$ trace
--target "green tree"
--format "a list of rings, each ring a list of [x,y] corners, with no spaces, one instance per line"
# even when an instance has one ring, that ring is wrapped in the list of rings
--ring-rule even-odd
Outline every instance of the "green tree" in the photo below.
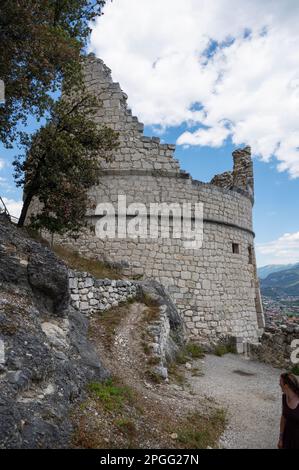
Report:
[[[0,106],[0,139],[5,145],[10,146],[16,137],[16,124],[25,123],[29,114],[34,114],[38,119],[52,106],[51,92],[60,89],[62,81],[72,86],[80,81],[80,54],[85,45],[90,33],[90,22],[100,14],[106,0],[1,0],[0,5],[0,78],[5,82],[5,105]]]
[[[36,229],[45,228],[52,233],[77,233],[84,225],[85,216],[88,205],[88,189],[97,183],[98,179],[100,161],[111,159],[111,151],[118,146],[118,134],[106,127],[99,128],[93,117],[99,105],[96,98],[86,93],[81,93],[80,97],[75,100],[69,96],[60,100],[54,104],[46,124],[32,136],[24,135],[22,141],[26,149],[25,155],[21,156],[14,162],[16,173],[17,185],[24,187],[24,202],[18,226],[24,225],[29,206],[34,198],[38,198],[41,204],[41,208],[37,214],[31,216],[30,223],[32,227]]]

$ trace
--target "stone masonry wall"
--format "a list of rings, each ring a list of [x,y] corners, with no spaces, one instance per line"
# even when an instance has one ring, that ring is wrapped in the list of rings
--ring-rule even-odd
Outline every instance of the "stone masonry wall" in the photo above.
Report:
[[[125,175],[105,175],[104,185],[100,185],[92,190],[91,195],[95,201],[110,201],[116,204],[118,194],[126,194],[129,203],[134,201],[149,203],[161,200],[180,203],[202,201],[204,205],[204,236],[202,249],[196,250],[186,249],[180,239],[108,239],[104,240],[96,238],[93,229],[98,219],[95,215],[89,218],[91,229],[87,229],[75,242],[64,238],[55,241],[71,247],[83,255],[92,258],[96,256],[111,262],[121,262],[128,266],[124,273],[129,276],[139,275],[145,278],[154,278],[165,286],[185,320],[185,324],[188,335],[194,339],[211,340],[216,341],[219,336],[224,335],[240,336],[256,342],[259,328],[256,309],[256,282],[255,265],[250,263],[248,249],[254,246],[254,237],[251,231],[251,201],[238,193],[227,193],[206,184],[195,184],[186,179],[177,178],[141,176],[135,179],[133,175]],[[239,254],[232,254],[232,243],[239,244]]]
[[[279,327],[268,327],[262,336],[260,344],[248,344],[248,353],[250,358],[256,360],[264,362],[275,366],[276,367],[288,369],[293,365],[290,358],[293,350],[291,347],[292,341],[299,338],[299,326],[283,326]]]
[[[102,104],[97,113],[96,119],[99,123],[108,125],[111,128],[120,133],[120,145],[118,150],[113,155],[113,162],[107,164],[103,162],[102,165],[103,169],[121,169],[126,170],[133,165],[135,169],[140,169],[171,170],[176,173],[180,171],[178,160],[173,158],[175,145],[167,144],[161,144],[159,138],[152,138],[143,136],[144,125],[138,121],[137,117],[133,116],[131,111],[127,106],[127,96],[121,89],[119,83],[114,83],[111,76],[111,70],[100,60],[93,55],[91,53],[84,66],[85,81],[87,88],[95,94]]]
[[[124,303],[134,299],[138,300],[142,303],[144,295],[156,305],[159,312],[157,318],[149,322],[146,330],[150,338],[148,347],[151,352],[151,356],[157,359],[157,363],[153,371],[164,379],[167,379],[168,375],[167,367],[170,362],[173,361],[177,352],[183,344],[183,323],[174,305],[168,297],[162,286],[154,281],[139,282],[124,280],[97,279],[87,273],[69,270],[69,278],[70,302],[73,307],[87,316],[105,311]]]
[[[241,337],[252,342],[257,342],[263,327],[263,313],[257,309],[259,295],[254,254],[254,234],[252,230],[253,178],[252,165],[249,148],[234,152],[234,171],[233,186],[220,187],[215,184],[199,182],[180,169],[178,161],[174,157],[175,145],[161,144],[159,139],[142,136],[143,126],[127,107],[127,96],[121,89],[118,83],[113,83],[110,71],[101,60],[91,55],[84,66],[86,87],[98,96],[103,105],[98,111],[97,120],[100,125],[107,125],[120,133],[118,149],[114,153],[112,163],[101,163],[100,183],[89,191],[91,205],[86,218],[88,226],[75,241],[64,237],[55,237],[54,242],[70,247],[86,257],[102,259],[127,266],[124,273],[129,276],[139,276],[144,279],[153,278],[164,286],[184,319],[187,336],[202,342],[216,342],[223,336]],[[183,239],[167,238],[96,238],[95,228],[101,217],[94,214],[97,203],[110,202],[116,207],[116,219],[118,219],[117,204],[119,194],[127,197],[127,204],[136,203],[146,204],[147,208],[153,203],[202,203],[204,222],[202,247],[198,250],[185,248]],[[31,213],[39,209],[38,200],[31,205]]]
[[[211,184],[218,186],[222,188],[237,191],[241,191],[248,196],[253,199],[254,190],[254,186],[253,165],[251,157],[251,151],[250,147],[246,147],[243,149],[239,149],[233,152],[233,156],[234,164],[233,171],[229,172],[225,172],[219,175],[215,175],[211,181]]]
[[[72,271],[70,269],[69,274],[69,282],[71,302],[73,307],[88,315],[93,313],[96,311],[104,311],[117,306],[121,303],[134,299],[138,293],[138,286],[133,282],[125,280],[96,279],[88,273]]]

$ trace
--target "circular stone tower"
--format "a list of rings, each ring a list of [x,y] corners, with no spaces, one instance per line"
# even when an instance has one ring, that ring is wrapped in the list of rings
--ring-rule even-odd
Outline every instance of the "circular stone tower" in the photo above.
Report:
[[[86,87],[100,99],[102,106],[98,108],[97,119],[100,125],[104,124],[119,132],[119,148],[114,152],[112,162],[108,164],[102,164],[99,184],[90,191],[92,206],[87,215],[89,227],[76,241],[63,237],[55,240],[78,251],[85,256],[104,259],[122,266],[126,275],[135,277],[154,278],[165,286],[182,316],[189,337],[206,342],[215,342],[226,336],[239,337],[246,341],[257,341],[264,326],[264,321],[255,261],[254,244],[254,235],[252,227],[252,209],[254,194],[253,170],[250,147],[233,152],[234,165],[232,171],[214,177],[210,184],[193,180],[190,175],[180,169],[179,162],[174,157],[175,145],[161,144],[160,139],[143,136],[143,126],[127,107],[127,96],[121,89],[119,84],[112,81],[111,72],[102,61],[91,54],[86,61],[84,70]],[[119,196],[126,196],[125,207],[134,204],[128,217],[132,221],[140,203],[147,207],[146,222],[148,228],[155,204],[175,205],[181,207],[185,204],[197,204],[203,208],[203,225],[196,227],[193,211],[193,229],[203,232],[202,244],[199,248],[188,247],[183,237],[174,236],[174,216],[169,218],[173,233],[168,237],[161,237],[161,225],[157,221],[159,237],[151,236],[124,237],[116,231],[114,237],[98,238],[97,229],[101,216],[95,208],[101,203],[111,203],[115,209],[116,228],[120,227],[123,214],[119,214]]]

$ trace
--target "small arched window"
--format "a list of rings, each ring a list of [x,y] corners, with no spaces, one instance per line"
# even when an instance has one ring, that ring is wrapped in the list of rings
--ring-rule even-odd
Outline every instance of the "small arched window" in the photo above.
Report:
[[[253,248],[250,244],[248,247],[248,263],[252,265],[254,260],[253,253]]]
[[[233,254],[239,254],[240,252],[240,247],[238,243],[232,243],[232,250]]]

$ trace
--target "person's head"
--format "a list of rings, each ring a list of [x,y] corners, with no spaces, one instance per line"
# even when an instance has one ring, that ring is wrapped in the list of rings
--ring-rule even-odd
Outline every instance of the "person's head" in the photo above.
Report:
[[[283,392],[283,393],[287,393],[291,391],[297,395],[299,398],[299,383],[298,379],[294,374],[290,373],[282,373],[280,377],[280,385]]]

